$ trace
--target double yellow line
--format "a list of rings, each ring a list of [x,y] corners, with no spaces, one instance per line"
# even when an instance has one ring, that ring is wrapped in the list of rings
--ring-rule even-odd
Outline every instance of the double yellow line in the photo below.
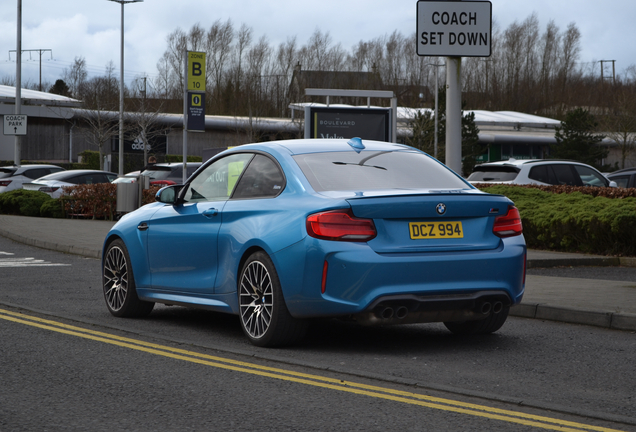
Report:
[[[283,369],[269,367],[195,352],[118,336],[112,334],[90,330],[28,315],[0,309],[0,319],[73,336],[193,363],[229,370],[323,388],[434,409],[490,419],[550,430],[579,432],[584,431],[621,432],[616,430],[557,419],[479,405],[376,386],[369,385]]]

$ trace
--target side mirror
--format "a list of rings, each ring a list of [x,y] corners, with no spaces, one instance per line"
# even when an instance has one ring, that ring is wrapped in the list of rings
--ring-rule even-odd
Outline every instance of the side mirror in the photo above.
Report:
[[[610,187],[618,187],[617,183],[614,181],[610,181],[609,186]]]
[[[183,186],[181,185],[171,185],[160,189],[155,196],[155,201],[163,203],[173,205],[177,203],[178,195]]]

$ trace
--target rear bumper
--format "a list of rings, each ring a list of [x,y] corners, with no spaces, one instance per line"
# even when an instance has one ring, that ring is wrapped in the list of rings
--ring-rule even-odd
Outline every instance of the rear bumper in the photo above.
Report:
[[[497,249],[482,251],[444,252],[409,254],[376,254],[365,244],[344,244],[340,242],[329,242],[325,245],[305,245],[306,251],[301,280],[288,280],[283,274],[281,278],[287,306],[294,317],[314,317],[371,314],[377,315],[376,308],[385,304],[392,305],[396,299],[404,300],[408,311],[421,312],[417,322],[438,321],[430,311],[454,310],[479,310],[478,305],[484,296],[499,296],[494,302],[500,301],[505,307],[520,303],[524,291],[523,276],[526,253],[526,248],[523,236],[503,239]],[[328,264],[325,287],[325,292],[321,293],[324,261]],[[324,249],[330,246],[339,248],[332,251]]]
[[[506,293],[499,291],[481,291],[464,294],[432,295],[426,296],[406,295],[384,296],[375,300],[364,312],[354,315],[355,320],[364,324],[397,324],[460,321],[466,321],[483,319],[493,313],[499,313],[504,309],[512,305],[512,300]]]

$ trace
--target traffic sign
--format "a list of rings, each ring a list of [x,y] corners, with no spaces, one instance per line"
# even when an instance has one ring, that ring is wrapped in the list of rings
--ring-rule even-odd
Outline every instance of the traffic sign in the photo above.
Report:
[[[27,135],[27,115],[19,115],[15,114],[13,115],[4,115],[4,122],[3,135]]]
[[[199,52],[187,51],[187,57],[188,61],[187,68],[187,91],[194,91],[205,92],[206,88],[206,52]]]
[[[421,56],[466,57],[489,57],[491,53],[492,13],[492,5],[490,1],[424,1],[420,0],[417,4],[417,54]]]

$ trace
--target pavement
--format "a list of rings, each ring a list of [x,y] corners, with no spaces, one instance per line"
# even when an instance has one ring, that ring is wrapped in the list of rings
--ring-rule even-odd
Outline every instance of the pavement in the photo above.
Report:
[[[595,326],[620,330],[636,331],[636,282],[548,276],[526,275],[526,289],[522,303],[512,308],[510,314],[514,316]],[[61,219],[0,215],[0,235],[18,242],[42,248],[99,259],[104,238],[115,222],[78,219]],[[533,250],[528,250],[528,268],[592,266],[613,266],[636,267],[636,257],[617,257]]]

